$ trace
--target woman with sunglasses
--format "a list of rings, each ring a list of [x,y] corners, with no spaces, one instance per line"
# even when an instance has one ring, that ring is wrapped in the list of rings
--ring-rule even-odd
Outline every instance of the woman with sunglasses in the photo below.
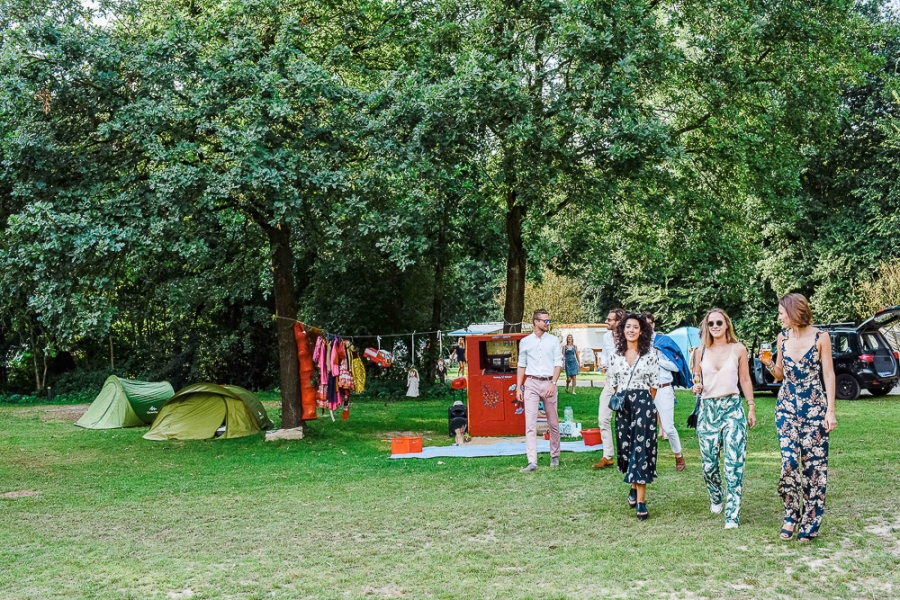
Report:
[[[778,337],[777,361],[773,363],[770,357],[763,363],[776,380],[783,381],[777,398],[775,416],[782,457],[782,469],[778,490],[784,502],[785,514],[780,537],[786,541],[791,540],[799,526],[798,541],[808,543],[817,536],[824,512],[828,464],[829,434],[837,425],[835,415],[835,377],[832,358],[832,348],[829,334],[812,326],[812,313],[806,298],[802,294],[791,293],[779,299],[779,318],[785,329]]]
[[[701,325],[701,346],[695,349],[693,362],[694,380],[702,382],[693,385],[693,393],[701,395],[700,408],[696,430],[700,448],[702,473],[710,496],[710,512],[720,514],[725,503],[725,529],[738,528],[742,491],[742,482],[746,451],[747,429],[755,426],[756,421],[752,382],[750,378],[748,351],[736,338],[732,322],[724,310],[714,308],[708,312]],[[719,463],[720,450],[724,456],[725,490],[723,489]],[[748,408],[746,415],[741,400],[741,388],[747,400]]]
[[[636,515],[639,520],[646,520],[649,516],[645,500],[646,485],[652,482],[656,477],[657,447],[657,418],[654,400],[659,383],[659,368],[658,357],[652,346],[652,329],[641,314],[628,314],[618,323],[615,341],[617,350],[610,358],[609,373],[606,384],[613,387],[615,393],[624,392],[623,402],[615,417],[616,429],[617,464],[619,471],[625,474],[624,481],[632,485],[627,499],[629,506],[636,508]]]

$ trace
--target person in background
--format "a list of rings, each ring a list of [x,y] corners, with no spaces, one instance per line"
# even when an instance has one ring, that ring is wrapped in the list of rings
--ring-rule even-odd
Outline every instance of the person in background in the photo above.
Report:
[[[570,334],[566,338],[566,343],[563,348],[566,377],[565,393],[569,393],[569,387],[571,382],[572,390],[571,394],[575,394],[576,382],[579,368],[580,358],[578,348],[574,344],[574,337]]]
[[[696,394],[702,394],[696,432],[700,448],[702,473],[710,496],[710,512],[720,514],[725,502],[725,529],[738,528],[742,494],[742,484],[746,451],[747,429],[755,426],[756,420],[752,381],[750,377],[748,351],[738,341],[730,318],[724,310],[714,308],[709,311],[701,323],[701,346],[694,350],[693,371],[700,379],[691,390]],[[724,459],[725,489],[723,489],[719,465],[720,451]],[[741,389],[747,399],[748,409],[746,415],[741,400]]]
[[[466,355],[465,351],[466,347],[466,343],[464,337],[459,337],[457,345],[452,349],[455,353],[458,364],[457,377],[462,377],[466,376]]]
[[[642,314],[653,331],[652,340],[654,348],[657,353],[660,367],[659,386],[654,400],[657,410],[658,423],[664,433],[661,437],[667,440],[675,456],[676,471],[683,471],[686,467],[682,451],[680,437],[675,425],[674,413],[676,398],[675,399],[674,382],[675,375],[681,370],[675,361],[676,356],[670,356],[673,348],[680,354],[674,341],[664,335],[655,332],[655,317],[648,311],[643,311]]]
[[[524,403],[526,427],[526,451],[528,463],[520,472],[525,473],[538,471],[536,434],[539,405],[543,401],[550,432],[550,467],[559,467],[560,443],[558,408],[558,392],[557,383],[563,364],[560,340],[555,336],[548,333],[551,320],[546,310],[538,309],[533,314],[534,331],[520,341],[518,353],[516,396],[518,401]]]
[[[616,438],[618,471],[625,474],[624,481],[632,486],[627,499],[630,506],[635,507],[638,520],[646,520],[649,516],[645,499],[646,486],[656,478],[657,445],[655,396],[659,383],[659,368],[658,357],[652,346],[652,329],[641,314],[628,314],[617,324],[616,352],[611,358],[607,383],[617,392],[625,393],[621,408],[616,413]]]
[[[832,348],[829,334],[812,326],[812,313],[806,298],[800,294],[786,294],[779,300],[778,317],[784,327],[777,340],[779,352],[774,363],[768,355],[763,363],[776,380],[783,380],[776,403],[776,425],[781,447],[782,467],[778,490],[783,500],[785,509],[783,526],[780,535],[782,540],[790,540],[799,527],[798,541],[808,543],[818,535],[824,513],[828,465],[829,435],[836,427],[835,406],[835,377],[832,358]]]
[[[608,383],[609,377],[604,385],[599,399],[598,420],[603,448],[603,456],[598,462],[593,464],[593,469],[601,469],[610,467],[614,465],[614,447],[611,424],[613,411],[609,407],[609,400],[613,393],[613,387]],[[609,311],[606,321],[607,331],[604,335],[602,351],[600,355],[600,372],[607,374],[611,358],[616,350],[615,333],[618,324],[626,313],[623,308],[614,308]]]
[[[436,373],[441,385],[445,385],[446,367],[443,357],[438,358],[435,369]]]

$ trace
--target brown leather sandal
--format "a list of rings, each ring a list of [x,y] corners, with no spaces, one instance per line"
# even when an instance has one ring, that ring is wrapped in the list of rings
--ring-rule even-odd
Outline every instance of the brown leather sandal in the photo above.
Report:
[[[686,467],[685,461],[683,455],[675,457],[676,471],[683,471]]]

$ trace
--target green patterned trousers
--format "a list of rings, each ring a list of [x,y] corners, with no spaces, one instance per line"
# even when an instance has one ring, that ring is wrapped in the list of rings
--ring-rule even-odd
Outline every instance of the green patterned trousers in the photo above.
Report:
[[[742,482],[746,451],[747,430],[748,426],[740,395],[734,395],[718,398],[702,398],[696,433],[700,448],[702,473],[709,492],[711,503],[721,505],[725,499],[725,522],[738,523],[742,493]],[[727,493],[727,500],[722,485],[722,479],[719,467],[719,458],[721,450],[724,458],[724,470]]]

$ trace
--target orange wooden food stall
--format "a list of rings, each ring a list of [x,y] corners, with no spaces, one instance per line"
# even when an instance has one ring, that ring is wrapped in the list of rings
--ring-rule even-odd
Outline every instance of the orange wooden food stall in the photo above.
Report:
[[[518,358],[518,345],[527,333],[497,335],[471,335],[466,337],[466,358],[468,365],[467,385],[469,434],[475,436],[525,435],[524,405],[516,401],[516,373]]]

